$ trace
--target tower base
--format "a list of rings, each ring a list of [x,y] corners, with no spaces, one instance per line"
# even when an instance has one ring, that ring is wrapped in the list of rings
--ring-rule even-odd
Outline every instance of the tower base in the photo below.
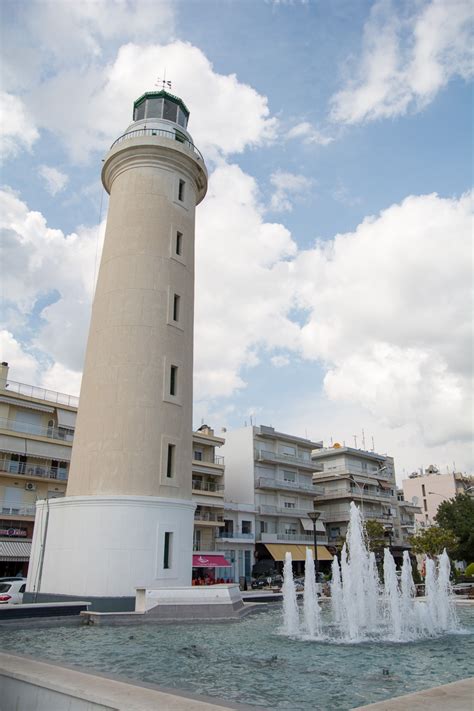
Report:
[[[193,525],[195,504],[189,500],[135,496],[79,496],[38,501],[25,599],[41,601],[63,599],[102,600],[101,609],[126,609],[131,598],[135,599],[135,587],[158,588],[173,588],[191,585]]]

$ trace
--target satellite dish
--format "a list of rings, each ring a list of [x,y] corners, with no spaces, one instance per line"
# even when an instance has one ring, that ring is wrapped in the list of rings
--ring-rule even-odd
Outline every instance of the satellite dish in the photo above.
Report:
[[[415,506],[417,506],[419,501],[419,498],[417,496],[413,496],[412,499],[412,504]]]

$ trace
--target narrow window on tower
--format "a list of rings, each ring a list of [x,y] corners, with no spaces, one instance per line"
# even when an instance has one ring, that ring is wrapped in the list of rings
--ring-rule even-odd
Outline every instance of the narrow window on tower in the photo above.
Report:
[[[164,537],[164,545],[163,568],[166,569],[170,569],[171,567],[172,540],[172,536],[173,536],[172,532],[165,532]]]
[[[175,245],[175,251],[176,255],[181,256],[183,251],[183,234],[179,231],[176,232]]]
[[[170,395],[175,396],[177,395],[178,381],[178,367],[174,365],[171,365],[170,372]]]
[[[180,312],[180,297],[178,294],[174,294],[173,301],[173,321],[178,322],[179,322]]]
[[[178,200],[182,202],[184,201],[185,185],[185,181],[181,179],[179,180],[178,193]]]
[[[173,444],[168,444],[167,451],[166,474],[167,478],[173,478],[175,471],[175,460],[176,446]]]

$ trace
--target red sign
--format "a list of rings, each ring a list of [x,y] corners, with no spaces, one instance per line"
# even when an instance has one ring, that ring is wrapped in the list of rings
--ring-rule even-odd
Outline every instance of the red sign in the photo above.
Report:
[[[195,554],[193,556],[192,567],[203,568],[232,567],[230,563],[221,555],[215,555]]]

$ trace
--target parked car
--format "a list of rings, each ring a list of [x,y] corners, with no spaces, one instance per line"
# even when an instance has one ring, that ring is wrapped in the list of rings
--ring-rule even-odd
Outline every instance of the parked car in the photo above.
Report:
[[[473,593],[474,593],[474,583],[459,583],[453,586],[453,591],[455,594],[462,595]]]
[[[27,581],[26,578],[17,578],[11,581],[0,582],[0,604],[21,604],[23,600],[23,594],[25,590]]]

